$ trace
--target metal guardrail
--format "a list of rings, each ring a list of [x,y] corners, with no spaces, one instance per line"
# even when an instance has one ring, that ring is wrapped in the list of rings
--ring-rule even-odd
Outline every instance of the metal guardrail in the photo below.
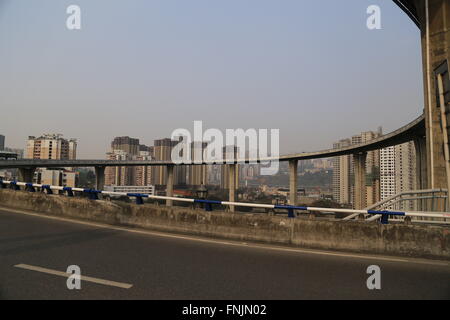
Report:
[[[73,197],[75,192],[79,192],[87,194],[90,200],[99,200],[98,195],[101,194],[113,196],[122,196],[131,197],[136,199],[136,204],[141,205],[144,203],[143,199],[146,198],[158,200],[168,200],[184,202],[204,204],[205,211],[213,211],[212,205],[218,205],[242,207],[262,208],[273,209],[281,209],[286,210],[289,218],[296,218],[296,211],[328,213],[348,213],[354,215],[361,215],[381,216],[380,222],[383,224],[388,224],[391,217],[432,217],[437,218],[450,219],[450,213],[440,212],[414,212],[392,211],[385,210],[381,211],[377,210],[364,210],[323,208],[302,206],[278,205],[262,204],[235,202],[198,199],[184,198],[152,195],[139,193],[132,193],[105,191],[83,188],[76,188],[60,186],[54,186],[42,184],[37,184],[13,181],[6,181],[0,180],[0,188],[7,188],[6,185],[9,185],[9,189],[20,190],[21,185],[27,191],[32,192],[36,192],[36,188],[48,194],[53,194],[53,191],[63,191],[68,197]]]
[[[402,192],[380,201],[366,208],[366,210],[387,211],[391,210],[396,211],[400,210],[405,211],[412,208],[416,211],[428,212],[419,220],[412,220],[412,222],[423,223],[450,223],[450,221],[435,221],[427,219],[427,217],[432,218],[437,218],[430,215],[430,213],[435,212],[437,207],[442,207],[446,213],[447,211],[447,189],[428,189],[426,190],[415,190]],[[366,221],[371,222],[380,219],[382,215],[365,215]],[[352,214],[344,218],[344,220],[349,220],[358,218],[358,214]],[[395,217],[391,220],[400,221],[404,219],[404,217]]]

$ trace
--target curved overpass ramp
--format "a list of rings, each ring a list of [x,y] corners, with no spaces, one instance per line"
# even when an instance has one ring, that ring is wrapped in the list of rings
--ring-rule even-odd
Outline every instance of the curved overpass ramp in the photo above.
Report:
[[[422,115],[404,126],[390,133],[369,141],[365,143],[352,145],[344,148],[324,150],[322,151],[307,153],[303,153],[280,156],[279,161],[299,160],[304,160],[340,156],[376,150],[404,143],[413,140],[417,137],[421,137],[425,135],[425,126],[424,115]]]
[[[421,24],[419,18],[416,5],[413,0],[393,0],[411,19],[420,29]]]
[[[424,115],[421,116],[404,126],[390,133],[365,143],[352,145],[344,148],[323,150],[321,151],[284,155],[277,157],[254,159],[237,159],[234,163],[242,163],[276,161],[305,160],[340,156],[354,154],[376,150],[414,140],[414,138],[425,136],[425,126]],[[173,165],[173,161],[142,161],[130,160],[126,161],[112,160],[44,160],[24,159],[22,160],[0,160],[0,168],[36,168],[41,167],[52,168],[75,167],[97,167],[120,166],[150,166]],[[201,164],[213,164],[213,162],[206,161]],[[182,163],[186,165],[192,163]]]

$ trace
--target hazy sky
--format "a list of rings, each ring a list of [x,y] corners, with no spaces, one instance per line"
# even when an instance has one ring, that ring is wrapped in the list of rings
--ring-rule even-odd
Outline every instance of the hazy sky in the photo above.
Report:
[[[419,116],[423,108],[421,58],[419,30],[391,0],[101,0],[0,0],[0,134],[6,135],[6,146],[24,148],[27,136],[61,132],[67,138],[77,138],[79,142],[78,158],[104,158],[112,138],[124,135],[140,138],[141,143],[152,145],[154,139],[168,137],[175,128],[192,129],[194,120],[202,120],[205,128],[279,128],[282,153],[319,150],[331,147],[334,141],[367,130],[376,130],[381,124],[385,132],[392,131]],[[82,30],[70,32],[66,27],[66,9],[71,3],[81,6]],[[382,30],[368,30],[366,26],[366,8],[372,4],[381,6]]]

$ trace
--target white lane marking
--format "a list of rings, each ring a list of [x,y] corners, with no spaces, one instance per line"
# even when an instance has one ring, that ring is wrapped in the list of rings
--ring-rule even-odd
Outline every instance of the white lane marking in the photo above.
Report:
[[[14,266],[15,267],[23,269],[28,270],[44,273],[54,275],[68,278],[71,274],[64,272],[50,269],[36,266],[33,266],[25,264],[19,264]],[[104,285],[117,287],[127,289],[131,288],[134,285],[130,284],[111,281],[97,278],[86,276],[81,275],[81,281],[85,281]]]
[[[309,254],[350,258],[374,260],[393,262],[409,263],[431,265],[450,267],[450,262],[438,260],[430,260],[410,258],[399,258],[384,256],[374,256],[359,254],[354,254],[335,252],[313,250],[311,249],[289,248],[276,246],[257,244],[245,244],[238,242],[225,241],[201,238],[192,236],[185,236],[153,231],[131,229],[127,228],[91,222],[77,220],[27,212],[22,210],[0,207],[0,210],[8,211],[36,217],[66,222],[94,227],[127,232],[161,237],[187,240],[201,242],[240,247],[245,247],[257,249],[289,252],[305,254]]]

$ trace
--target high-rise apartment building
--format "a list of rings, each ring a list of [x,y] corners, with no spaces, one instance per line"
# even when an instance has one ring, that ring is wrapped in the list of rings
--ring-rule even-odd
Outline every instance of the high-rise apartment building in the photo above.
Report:
[[[381,191],[380,189],[381,195],[381,199],[384,200],[396,194],[395,163],[395,146],[391,146],[381,150],[380,155],[380,173]]]
[[[5,137],[4,135],[0,135],[0,151],[6,150],[5,149]]]
[[[154,160],[167,161],[171,161],[171,154],[173,149],[181,140],[176,141],[169,138],[164,138],[166,139],[155,140],[153,148]],[[154,185],[167,185],[167,168],[164,166],[154,166],[151,173],[152,179]],[[187,173],[186,166],[176,166],[174,169],[174,185],[186,185],[186,179]]]
[[[335,157],[333,161],[333,198],[338,202],[342,204],[354,204],[354,163],[352,155],[344,155],[346,156]],[[367,153],[366,162],[366,197],[362,205],[365,207],[380,201],[380,182],[379,178],[380,156],[379,150],[375,150]],[[351,145],[359,144],[368,142],[382,135],[381,127],[377,132],[369,131],[353,136],[349,139],[344,139],[334,143],[333,148],[340,148],[347,147]]]
[[[352,183],[351,179],[352,165],[352,161],[351,156],[347,155],[343,155],[345,156],[335,157],[333,161],[333,178],[332,182],[333,192],[333,196],[334,200],[340,203],[345,204],[351,203],[351,189]],[[343,139],[333,144],[333,148],[343,148],[351,145],[351,139]]]
[[[27,143],[26,154],[26,158],[31,159],[46,159],[67,160],[76,159],[76,155],[77,143],[76,139],[65,139],[59,134],[46,134],[37,138],[34,136],[29,136]]]
[[[105,185],[123,186],[128,185],[133,185],[133,175],[134,171],[132,167],[105,167]],[[132,160],[132,156],[125,151],[121,150],[113,150],[107,154],[107,160]]]
[[[171,159],[171,155],[172,149],[175,145],[175,141],[173,141],[169,138],[164,139],[154,140],[154,159],[157,161],[167,161]],[[152,180],[154,185],[167,185],[167,171],[166,167],[162,166],[153,166],[152,169]]]
[[[220,184],[221,189],[229,189],[229,184],[230,180],[229,174],[230,170],[230,166],[229,164],[225,164],[221,166],[221,186]],[[223,157],[224,161],[226,161],[230,159],[237,159],[238,151],[238,147],[234,146],[225,146],[223,149]],[[239,176],[240,167],[237,163],[235,173],[235,184],[236,188],[239,188]]]
[[[105,185],[110,186],[147,186],[152,184],[151,177],[151,167],[145,166],[139,166],[135,167],[107,167],[105,170]],[[139,139],[124,136],[122,137],[116,137],[111,143],[111,151],[107,153],[107,159],[112,160],[153,160],[153,148],[139,143]]]
[[[139,155],[139,153],[141,146],[139,143],[139,139],[133,138],[127,137],[129,136],[126,136],[122,137],[115,137],[111,144],[111,150],[121,150],[131,155]]]
[[[366,201],[364,205],[366,207],[376,203],[380,201],[380,179],[379,175],[380,161],[380,150],[374,150],[367,153],[366,162]],[[382,131],[381,126],[377,132],[369,131],[361,133],[361,143],[365,143],[377,138],[382,135]]]
[[[380,169],[381,191],[381,200],[384,200],[403,191],[415,190],[416,173],[415,162],[415,150],[413,142],[408,142],[403,144],[382,149],[380,153]]]
[[[187,180],[187,184],[191,186],[199,186],[203,184],[208,184],[207,178],[208,180],[207,171],[207,165],[189,165],[187,173],[188,175]],[[207,143],[203,142],[191,142],[191,158],[193,162],[195,158],[203,159],[203,153],[207,146]]]
[[[26,154],[26,158],[31,159],[44,159],[67,160],[76,159],[77,145],[77,139],[64,139],[61,134],[44,134],[44,135],[36,138],[35,136],[29,136],[27,143]],[[69,168],[62,170],[51,170],[40,168],[36,170],[33,181],[37,183],[63,186],[76,187],[78,179],[78,173]]]
[[[150,166],[137,166],[135,167],[134,168],[134,174],[133,172],[134,180],[134,185],[137,186],[147,186],[152,185],[152,178],[151,171],[152,171]],[[153,159],[152,152],[153,148],[149,147],[148,147],[143,150],[150,150],[148,151],[139,151],[139,155],[134,157],[135,160],[147,160],[149,161]]]
[[[396,146],[395,145],[396,151],[395,165],[396,167],[396,186],[397,192],[416,190],[416,156],[414,143],[413,141]]]

